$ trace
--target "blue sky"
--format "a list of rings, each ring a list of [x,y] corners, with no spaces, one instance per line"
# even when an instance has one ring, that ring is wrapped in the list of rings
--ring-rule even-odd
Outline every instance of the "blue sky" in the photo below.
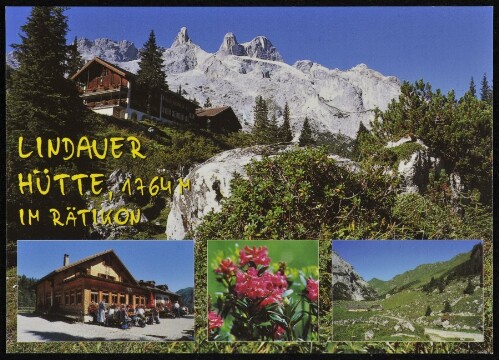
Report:
[[[175,291],[187,287],[192,287],[194,283],[193,241],[178,241],[114,240],[110,241],[100,240],[96,241],[84,240],[65,240],[49,241],[36,240],[32,241],[18,241],[18,274],[36,278],[40,278],[63,265],[64,254],[70,254],[70,263],[105,250],[113,249],[136,280],[154,280],[158,284],[167,284],[170,290]]]
[[[471,75],[479,85],[484,73],[492,80],[493,26],[493,7],[270,7],[176,8],[116,8],[72,7],[67,12],[70,30],[67,40],[72,40],[76,36],[92,39],[106,37],[116,40],[132,40],[139,48],[145,42],[151,29],[155,31],[159,46],[170,47],[181,26],[186,26],[192,41],[208,52],[217,51],[226,32],[234,32],[239,42],[246,42],[259,35],[265,35],[272,41],[287,63],[293,64],[297,60],[312,60],[330,68],[348,69],[360,63],[364,63],[385,75],[392,75],[412,82],[421,78],[446,92],[453,88],[460,97],[468,88]],[[22,7],[6,7],[6,37],[7,51],[11,50],[8,45],[19,42],[18,34],[20,26],[25,23],[30,10]]]
[[[339,254],[341,258],[350,263],[359,274],[367,281],[376,278],[383,280],[389,280],[399,274],[412,269],[422,264],[432,263],[449,260],[456,255],[470,251],[475,245],[482,241],[476,240],[356,240],[352,241],[344,240],[333,241],[333,250]]]

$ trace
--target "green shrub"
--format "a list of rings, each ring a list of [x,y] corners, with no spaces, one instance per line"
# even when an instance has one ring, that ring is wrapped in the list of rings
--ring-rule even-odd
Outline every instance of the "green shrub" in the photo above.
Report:
[[[386,233],[390,226],[390,212],[395,200],[395,179],[383,173],[382,169],[351,171],[328,156],[324,149],[302,149],[284,153],[274,157],[267,157],[258,162],[254,162],[247,166],[247,180],[235,175],[231,185],[232,196],[224,201],[221,212],[208,214],[197,231],[197,238],[214,239],[245,238],[304,239],[328,237],[339,238],[353,238],[390,236]]]

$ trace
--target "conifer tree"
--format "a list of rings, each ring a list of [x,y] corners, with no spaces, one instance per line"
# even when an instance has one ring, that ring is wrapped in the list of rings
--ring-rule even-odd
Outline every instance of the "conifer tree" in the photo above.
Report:
[[[33,7],[26,24],[22,26],[21,43],[12,45],[20,65],[12,75],[12,82],[7,97],[6,107],[7,149],[7,224],[8,260],[12,261],[10,255],[17,239],[32,238],[35,233],[38,239],[82,238],[85,230],[80,226],[54,227],[52,221],[49,209],[54,208],[64,211],[68,205],[82,208],[84,203],[80,196],[71,188],[66,188],[66,197],[54,192],[44,196],[35,191],[31,194],[21,194],[18,187],[18,175],[22,173],[25,179],[28,173],[36,169],[42,171],[48,168],[51,175],[58,173],[75,173],[79,164],[75,162],[64,162],[61,157],[43,158],[35,156],[25,159],[16,156],[20,135],[25,138],[25,153],[35,148],[33,141],[37,136],[46,139],[61,136],[75,138],[81,131],[85,110],[74,83],[65,77],[68,72],[68,48],[66,44],[67,20],[62,7]],[[40,211],[40,220],[29,226],[21,226],[19,216],[19,209],[29,209]]]
[[[302,146],[313,145],[315,142],[312,129],[309,123],[308,117],[305,117],[304,123],[303,126],[302,131],[299,138],[299,146]]]
[[[468,278],[468,282],[466,287],[463,292],[464,294],[468,294],[470,295],[474,293],[474,288],[475,288],[472,283],[470,278],[469,280]]]
[[[279,136],[279,127],[277,121],[276,115],[274,114],[273,114],[269,123],[269,125],[267,137],[267,143],[275,143],[280,141]]]
[[[286,102],[285,104],[283,116],[283,122],[279,129],[279,135],[280,141],[285,142],[291,142],[293,138],[293,135],[291,130],[290,121],[290,112],[288,103]]]
[[[256,99],[256,103],[253,110],[254,112],[254,124],[252,132],[257,143],[262,144],[266,143],[268,134],[269,127],[268,112],[268,108],[266,102],[261,95]]]
[[[144,92],[146,109],[147,113],[151,115],[152,107],[153,103],[159,99],[161,93],[167,90],[168,86],[166,82],[166,75],[163,69],[163,62],[161,50],[156,43],[156,38],[153,30],[151,30],[149,37],[143,48],[140,52],[139,69],[137,72],[137,83],[142,91]]]
[[[74,41],[70,46],[69,44],[68,59],[68,76],[70,76],[74,75],[77,71],[83,67],[84,63],[84,62],[78,50],[77,45],[77,39],[75,36]]]
[[[431,316],[432,312],[432,310],[430,306],[428,304],[425,314],[425,316]]]
[[[364,140],[370,135],[369,131],[363,123],[364,122],[360,122],[358,131],[357,132],[356,137],[354,141],[352,152],[354,157],[358,158],[360,156],[361,152],[361,145]]]
[[[21,43],[12,45],[15,55],[19,62],[19,67],[13,75],[11,88],[7,110],[12,120],[7,123],[14,130],[31,131],[38,136],[55,131],[64,131],[66,136],[77,130],[78,119],[81,115],[82,101],[78,96],[76,87],[73,82],[65,78],[68,71],[68,48],[66,44],[67,20],[62,7],[34,7],[26,24],[21,27],[24,33],[21,37]]]
[[[211,102],[209,97],[208,96],[203,106],[205,108],[211,108],[213,106]]]
[[[469,93],[473,96],[476,97],[476,88],[473,77],[471,77],[469,89]]]
[[[488,81],[485,73],[484,73],[481,84],[481,100],[486,102],[492,105],[492,91],[488,83]]]
[[[450,313],[452,312],[452,308],[448,300],[446,300],[444,304],[444,308],[442,312],[445,313]]]

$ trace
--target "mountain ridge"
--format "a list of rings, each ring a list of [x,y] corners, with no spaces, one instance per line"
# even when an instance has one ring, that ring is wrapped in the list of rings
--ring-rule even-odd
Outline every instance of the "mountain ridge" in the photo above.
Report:
[[[211,53],[205,51],[189,37],[187,28],[182,27],[171,45],[163,51],[164,66],[169,86],[173,91],[181,87],[185,97],[194,98],[202,105],[208,98],[214,106],[231,106],[241,122],[244,130],[250,130],[253,124],[253,109],[256,97],[262,96],[267,100],[270,112],[275,114],[279,124],[283,121],[283,111],[285,103],[289,104],[291,114],[290,119],[295,141],[298,139],[304,119],[308,117],[312,126],[319,131],[342,134],[354,138],[361,122],[369,128],[374,116],[374,109],[386,110],[390,101],[400,94],[400,82],[396,77],[384,75],[361,64],[344,71],[337,69],[330,69],[311,60],[300,60],[292,64],[285,63],[277,49],[268,38],[260,35],[247,42],[239,43],[233,33],[226,34],[218,51]],[[139,51],[134,44],[125,40],[115,41],[103,38],[92,41],[87,39],[78,39],[78,48],[84,59],[88,60],[95,56],[99,56],[106,60],[134,73],[138,71],[138,57]],[[12,54],[7,54],[7,62],[13,64]]]
[[[380,279],[374,278],[368,281],[368,282],[377,292],[380,296],[382,296],[392,292],[397,292],[404,288],[421,286],[430,281],[431,277],[436,278],[447,274],[461,264],[465,263],[471,257],[472,251],[471,249],[470,251],[458,254],[450,259],[445,261],[440,261],[432,263],[427,263],[421,264],[412,269],[396,275],[390,279],[386,281]]]

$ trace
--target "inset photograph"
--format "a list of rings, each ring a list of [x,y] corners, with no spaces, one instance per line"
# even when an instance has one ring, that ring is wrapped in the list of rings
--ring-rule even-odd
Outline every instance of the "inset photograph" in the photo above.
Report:
[[[209,340],[216,341],[316,341],[318,337],[319,266],[318,259],[318,241],[313,240],[289,241],[269,240],[265,241],[208,241],[208,314]]]
[[[18,241],[18,297],[17,342],[78,341],[194,341],[194,296],[193,292],[194,278],[193,241],[157,241],[135,240],[91,241],[87,240],[77,241],[61,240],[55,241]]]
[[[333,305],[333,341],[384,341],[394,342],[407,341],[411,342],[436,341],[484,342],[483,289],[483,246],[481,241],[475,240],[363,240],[347,241],[333,241],[333,285],[332,289]]]

